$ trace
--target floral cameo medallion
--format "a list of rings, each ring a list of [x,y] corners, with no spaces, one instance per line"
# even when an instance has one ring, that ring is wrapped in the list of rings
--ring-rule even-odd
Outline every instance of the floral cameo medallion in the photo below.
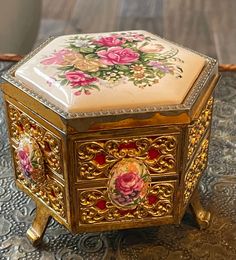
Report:
[[[16,150],[18,162],[18,166],[21,172],[27,181],[34,182],[34,183],[43,181],[45,176],[44,169],[43,156],[41,151],[38,145],[35,140],[31,137],[30,136],[24,135],[19,142],[18,148]]]
[[[128,159],[124,159],[115,164],[111,170],[111,177],[108,184],[108,192],[111,202],[120,208],[125,209],[131,209],[135,208],[138,204],[144,200],[146,195],[148,191],[148,187],[151,181],[151,178],[148,170],[142,161],[131,158]]]

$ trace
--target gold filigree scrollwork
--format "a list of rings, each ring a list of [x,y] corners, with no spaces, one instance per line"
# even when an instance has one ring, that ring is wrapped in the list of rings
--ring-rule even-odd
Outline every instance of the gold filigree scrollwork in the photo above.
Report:
[[[146,198],[146,200],[139,204],[135,209],[127,210],[123,210],[117,207],[110,202],[107,191],[106,189],[92,190],[82,191],[79,198],[80,204],[80,219],[81,223],[86,224],[105,222],[114,222],[122,220],[133,220],[138,219],[143,220],[144,218],[148,218],[169,216],[173,214],[173,204],[175,187],[174,183],[168,182],[170,183],[162,183],[154,184],[151,186]]]
[[[146,212],[147,210],[149,214],[154,217],[159,217],[163,216],[170,215],[173,209],[173,204],[174,186],[171,184],[155,184],[149,192],[149,197],[151,196],[155,196],[158,198],[156,202],[154,205],[150,205],[147,200],[143,205]]]
[[[15,107],[9,103],[8,108],[8,114],[10,122],[10,134],[12,139],[17,143],[18,143],[23,135],[27,134],[35,140],[42,150],[45,162],[45,166],[54,172],[62,176],[62,169],[61,164],[62,160],[60,150],[61,152],[61,142],[56,136],[40,125],[21,111],[20,111]]]
[[[169,171],[175,171],[176,163],[176,154],[177,140],[175,136],[161,136],[157,137],[149,137],[125,138],[100,141],[90,141],[81,143],[77,141],[77,151],[78,171],[81,179],[92,179],[108,177],[109,173],[109,168],[113,166],[118,160],[125,158],[135,158],[144,161],[151,173],[157,173],[155,174],[165,173]],[[96,159],[98,155],[102,155],[104,157],[102,163],[98,163]]]
[[[14,158],[17,166],[16,169],[17,180],[26,187],[36,196],[46,203],[46,204],[57,212],[60,216],[64,218],[65,217],[64,200],[64,194],[62,186],[56,181],[51,178],[48,174],[42,175],[42,178],[36,180],[38,181],[32,182],[26,178],[19,167],[19,158],[16,151],[15,150],[15,154]]]
[[[211,120],[212,115],[213,101],[213,97],[209,99],[205,108],[202,112],[199,117],[195,122],[189,129],[189,136],[188,149],[188,153],[187,158],[190,159],[190,158],[194,152],[197,147],[199,142],[204,135],[207,129],[209,128]]]
[[[17,180],[25,187],[26,187],[36,196],[57,212],[61,217],[65,218],[64,199],[64,191],[62,185],[60,184],[50,176],[49,172],[51,172],[62,175],[60,148],[61,144],[59,139],[46,129],[40,125],[35,121],[29,117],[23,112],[19,110],[11,104],[8,104],[8,111],[10,131],[10,135],[12,139],[18,148],[22,140],[27,136],[35,142],[40,150],[40,156],[36,156],[37,154],[34,157],[40,158],[41,155],[44,164],[43,167],[43,173],[39,174],[39,176],[34,174],[33,178],[27,178],[23,173],[21,167],[20,169],[19,155],[16,150],[14,154],[14,159],[16,163],[16,172]],[[37,149],[36,148],[33,153],[37,153]]]
[[[62,162],[61,155],[61,145],[59,140],[54,137],[51,133],[47,132],[46,132],[42,140],[42,144],[40,145],[44,145],[44,152],[46,156],[45,157],[48,164],[51,169],[56,172],[62,173],[61,166],[61,160]]]
[[[193,192],[196,187],[200,177],[202,173],[206,166],[207,162],[207,156],[209,143],[208,139],[205,139],[202,143],[200,147],[199,153],[197,154],[195,159],[192,162],[186,174],[185,179],[184,201],[184,205],[186,205],[188,202]]]

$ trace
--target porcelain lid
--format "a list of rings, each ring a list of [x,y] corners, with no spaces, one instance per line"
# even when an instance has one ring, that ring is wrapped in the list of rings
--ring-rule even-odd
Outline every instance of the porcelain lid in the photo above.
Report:
[[[146,31],[126,31],[119,32],[92,34],[82,34],[61,36],[54,39],[42,47],[32,56],[25,61],[15,70],[15,77],[28,89],[45,100],[67,113],[97,113],[104,111],[109,114],[109,111],[140,109],[147,107],[177,105],[182,103],[196,80],[206,64],[206,58],[193,52],[180,47]]]

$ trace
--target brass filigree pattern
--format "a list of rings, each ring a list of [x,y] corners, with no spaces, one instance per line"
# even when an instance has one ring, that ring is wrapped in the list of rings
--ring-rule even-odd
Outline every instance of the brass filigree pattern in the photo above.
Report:
[[[63,188],[58,182],[53,179],[47,174],[43,175],[40,181],[35,182],[33,183],[31,182],[27,179],[25,177],[17,165],[16,170],[17,180],[31,191],[31,193],[39,198],[44,202],[51,208],[58,213],[61,217],[65,218],[64,197],[64,192]],[[14,158],[17,164],[18,165],[19,165],[18,161],[18,157],[15,152],[15,154]]]
[[[144,161],[150,172],[157,174],[165,173],[176,170],[176,160],[177,136],[159,136],[157,137],[145,137],[125,138],[108,140],[90,141],[81,143],[77,141],[77,148],[76,146],[79,177],[79,179],[92,179],[108,177],[109,175],[109,168],[113,166],[118,161],[124,158],[135,158]],[[97,163],[96,159],[98,155],[104,156],[103,163]]]
[[[138,220],[143,221],[144,218],[149,219],[147,218],[170,216],[173,214],[173,205],[175,186],[175,182],[168,182],[164,183],[155,183],[151,186],[147,195],[146,200],[141,203],[134,209],[129,210],[125,209],[123,210],[113,205],[109,199],[106,188],[101,189],[82,191],[79,196],[80,210],[80,219],[81,223],[86,224],[105,222],[114,222],[124,220]],[[102,207],[98,204],[101,203]]]
[[[205,139],[202,143],[200,147],[200,149],[196,157],[192,162],[186,174],[185,179],[184,201],[184,205],[186,205],[188,202],[194,190],[195,189],[201,175],[207,164],[208,150],[209,144],[209,140],[207,139]]]
[[[37,178],[37,181],[32,182],[25,176],[20,168],[19,157],[17,151],[18,150],[14,150],[14,159],[16,167],[16,177],[19,182],[30,190],[33,194],[39,198],[55,211],[62,217],[65,218],[64,199],[64,191],[62,186],[55,180],[50,176],[50,172],[59,174],[62,176],[61,160],[62,160],[59,152],[60,150],[61,144],[58,138],[57,138],[50,132],[36,122],[21,111],[12,105],[8,103],[8,111],[10,131],[10,136],[14,141],[17,147],[24,136],[27,136],[36,142],[42,154],[44,162],[44,166],[45,174],[42,174],[40,178]]]
[[[8,112],[11,138],[17,143],[18,143],[22,136],[26,134],[32,137],[37,143],[40,147],[44,157],[45,165],[47,167],[52,171],[57,174],[58,174],[62,177],[63,175],[61,163],[62,162],[61,153],[61,143],[59,139],[52,133],[46,129],[23,112],[19,110],[14,106],[8,103]]]
[[[207,103],[206,107],[204,109],[197,120],[194,123],[189,129],[189,136],[188,149],[188,153],[187,158],[190,159],[190,158],[194,152],[197,147],[199,142],[209,127],[211,121],[213,104],[213,97],[211,97]]]

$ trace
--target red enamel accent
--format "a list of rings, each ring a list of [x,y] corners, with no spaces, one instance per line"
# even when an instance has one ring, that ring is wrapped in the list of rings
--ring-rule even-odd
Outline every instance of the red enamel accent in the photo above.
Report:
[[[118,147],[118,149],[119,151],[123,149],[137,149],[137,147],[136,143],[132,142],[128,142],[130,143],[121,143]]]
[[[48,142],[44,142],[44,151],[46,152],[50,152],[51,150],[49,145]]]
[[[97,163],[100,165],[104,165],[106,162],[106,157],[103,153],[100,153],[96,154],[96,155],[94,159],[96,162]]]
[[[118,211],[122,217],[123,216],[124,216],[128,214],[129,213],[133,214],[136,210],[137,209],[133,209],[131,210],[118,210]]]
[[[51,196],[56,197],[54,190],[51,190]]]
[[[159,157],[160,156],[160,152],[155,148],[151,148],[150,150],[149,148],[148,155],[149,159],[155,159]]]
[[[101,200],[97,201],[97,202],[95,206],[98,208],[102,210],[106,209],[106,201],[104,200]]]
[[[157,196],[153,195],[149,195],[148,198],[148,203],[151,205],[155,204],[157,201]]]
[[[24,131],[24,128],[22,124],[20,124],[18,125],[21,131]]]

